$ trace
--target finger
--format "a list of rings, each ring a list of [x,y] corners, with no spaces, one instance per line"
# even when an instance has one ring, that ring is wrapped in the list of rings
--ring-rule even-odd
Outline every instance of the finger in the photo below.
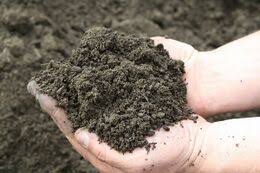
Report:
[[[52,98],[45,94],[40,93],[40,89],[38,85],[37,85],[35,81],[31,81],[27,86],[27,88],[28,92],[32,94],[40,104],[41,107],[43,111],[49,114],[50,115],[54,115],[58,108],[56,105],[58,103]]]
[[[143,171],[143,168],[145,168],[152,164],[152,160],[148,161],[144,159],[147,158],[147,150],[144,148],[136,148],[132,153],[128,152],[123,154],[113,149],[105,143],[99,143],[98,138],[95,134],[91,133],[84,129],[79,129],[75,134],[77,141],[85,148],[94,155],[100,160],[107,163],[117,169],[120,170],[134,169],[139,171],[134,171],[136,172]],[[136,162],[137,159],[140,162]]]
[[[27,89],[29,93],[36,97],[36,96],[39,91],[39,87],[36,83],[35,81],[30,81],[27,86]]]
[[[101,161],[97,158],[90,152],[83,147],[78,143],[74,137],[68,137],[69,142],[70,142],[75,150],[86,160],[87,160],[95,167],[100,171],[98,172],[118,172],[120,171],[115,168],[106,163]]]
[[[40,104],[42,110],[49,114],[53,120],[57,125],[62,132],[67,136],[69,136],[73,134],[73,131],[71,122],[68,120],[66,112],[63,109],[56,106],[56,100],[44,94],[39,94],[38,97],[37,97]]]
[[[186,63],[190,60],[194,53],[195,55],[197,51],[190,45],[176,40],[170,39],[168,39],[164,37],[160,37],[156,36],[158,37],[153,37],[150,39],[154,40],[155,45],[162,44],[167,51],[168,51],[171,58],[184,61]]]
[[[42,110],[48,114],[50,115],[53,120],[57,125],[61,131],[66,135],[64,136],[69,136],[73,135],[73,131],[71,122],[68,120],[66,112],[63,109],[56,106],[57,104],[56,100],[55,100],[51,97],[45,94],[41,94],[39,91],[39,88],[35,81],[31,81],[27,86],[28,91],[34,96],[35,96],[40,105]]]
[[[122,163],[122,158],[123,155],[113,149],[112,149],[105,143],[101,143],[98,141],[98,137],[94,134],[93,133],[89,133],[86,129],[78,129],[75,134],[75,137],[77,140],[81,145],[82,146],[94,155],[100,160],[114,166],[115,167],[120,167],[120,163]]]
[[[37,100],[38,100],[43,111],[44,111],[50,115],[59,128],[65,135],[76,151],[92,164],[101,172],[108,172],[110,169],[110,172],[115,172],[114,168],[104,162],[101,161],[95,157],[95,156],[85,149],[79,144],[77,142],[72,134],[73,131],[71,123],[67,118],[67,116],[64,110],[56,106],[56,101],[52,98],[44,94],[40,94],[38,85],[37,85],[35,81],[31,81],[27,86],[27,88],[28,92],[35,96]]]

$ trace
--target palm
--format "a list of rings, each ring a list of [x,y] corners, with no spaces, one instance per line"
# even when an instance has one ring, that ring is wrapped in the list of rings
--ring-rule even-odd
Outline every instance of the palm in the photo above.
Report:
[[[80,129],[73,133],[71,123],[68,119],[64,110],[55,106],[56,105],[56,101],[47,95],[39,94],[37,90],[37,86],[35,82],[30,82],[28,85],[28,89],[31,94],[35,95],[41,106],[44,111],[49,114],[73,146],[85,159],[89,161],[102,172],[127,172],[131,173],[140,172],[161,172],[165,173],[170,172],[179,172],[186,166],[192,163],[195,159],[190,153],[194,153],[194,147],[198,140],[200,142],[203,132],[207,129],[208,123],[203,118],[199,117],[196,124],[191,120],[184,120],[172,127],[170,127],[170,131],[166,132],[165,130],[159,129],[154,136],[148,138],[149,143],[156,143],[155,148],[148,153],[144,148],[139,148],[133,151],[133,153],[128,153],[122,154],[112,149],[105,143],[99,143],[98,138],[95,134],[86,132],[88,130]],[[87,139],[87,144],[77,139],[82,138]]]
[[[94,149],[95,153],[99,153],[97,158],[108,165],[113,165],[113,170],[109,170],[109,166],[106,166],[105,169],[100,171],[106,171],[110,172],[117,170],[120,172],[128,172],[132,173],[141,172],[160,172],[164,173],[171,172],[178,172],[183,170],[187,166],[193,164],[196,158],[192,154],[194,150],[193,146],[196,144],[198,139],[202,137],[203,131],[207,129],[207,123],[201,118],[199,118],[197,124],[190,120],[185,120],[178,124],[170,128],[170,132],[167,132],[162,129],[158,130],[153,137],[148,138],[148,141],[152,143],[156,143],[154,150],[149,151],[149,153],[143,148],[138,148],[132,153],[121,154],[114,150],[112,150],[105,144],[100,144],[93,142],[89,147]],[[97,141],[97,137],[92,134],[93,141]]]

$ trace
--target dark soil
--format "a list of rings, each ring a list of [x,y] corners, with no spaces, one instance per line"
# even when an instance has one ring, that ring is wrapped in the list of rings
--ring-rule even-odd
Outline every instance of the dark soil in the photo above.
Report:
[[[66,61],[58,62],[51,61],[45,70],[41,71],[34,79],[41,89],[42,92],[58,100],[58,105],[62,107],[66,110],[75,130],[79,128],[86,128],[91,132],[96,133],[101,141],[107,142],[111,147],[119,151],[124,152],[131,151],[138,147],[145,147],[149,150],[150,145],[146,139],[147,136],[153,136],[154,130],[172,125],[178,121],[189,118],[196,118],[191,116],[191,110],[187,107],[186,94],[186,85],[183,80],[184,70],[184,62],[172,59],[162,45],[155,46],[152,40],[147,37],[139,37],[116,32],[109,29],[99,27],[90,29],[85,33],[78,48],[74,50],[72,57]]]
[[[135,0],[0,0],[0,106],[0,172],[20,172],[25,173],[34,172],[95,172],[95,170],[74,151],[49,117],[42,113],[32,97],[26,91],[27,81],[41,68],[40,64],[48,62],[52,59],[61,60],[68,58],[71,54],[71,49],[78,46],[78,41],[87,28],[95,26],[104,26],[129,33],[145,34],[149,36],[160,35],[167,35],[172,38],[189,43],[199,50],[209,50],[250,33],[260,28],[260,0],[199,0],[151,0],[147,1]],[[259,112],[246,112],[248,113],[228,114],[222,115],[221,119],[232,117],[259,116]],[[26,25],[27,31],[22,30],[20,25]],[[13,28],[14,24],[19,27]]]

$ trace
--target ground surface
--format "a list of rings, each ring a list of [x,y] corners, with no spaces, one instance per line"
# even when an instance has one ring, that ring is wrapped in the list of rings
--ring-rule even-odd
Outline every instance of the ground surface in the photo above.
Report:
[[[132,0],[38,0],[0,0],[0,7],[0,129],[0,172],[23,172],[95,172],[92,166],[85,162],[71,147],[47,115],[43,114],[34,100],[26,91],[26,85],[31,76],[41,68],[40,64],[47,62],[51,59],[64,59],[69,57],[71,50],[75,47],[83,31],[92,26],[104,26],[131,33],[144,33],[149,36],[160,35],[167,35],[175,39],[189,43],[200,50],[207,50],[215,48],[225,43],[250,33],[260,28],[260,0],[231,0],[227,1],[223,0],[215,1],[202,0],[198,1],[192,0],[152,0],[148,1]],[[256,112],[229,114],[221,117],[257,116]]]

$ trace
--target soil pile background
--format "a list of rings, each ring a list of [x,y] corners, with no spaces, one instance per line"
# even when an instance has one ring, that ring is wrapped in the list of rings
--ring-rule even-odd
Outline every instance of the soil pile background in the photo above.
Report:
[[[195,117],[191,117],[191,110],[188,108],[186,98],[186,85],[183,79],[184,71],[184,62],[172,59],[162,45],[154,46],[154,42],[147,37],[138,37],[134,35],[125,34],[101,27],[96,27],[87,30],[82,38],[79,47],[73,50],[73,54],[67,61],[57,62],[51,61],[45,70],[41,71],[34,79],[43,92],[58,100],[58,104],[66,110],[75,130],[84,127],[97,134],[100,140],[107,143],[113,148],[124,153],[124,152],[131,151],[138,147],[144,147],[149,151],[151,146],[145,138],[154,134],[156,129],[173,125],[178,121],[189,118],[195,120]]]
[[[38,106],[26,90],[27,81],[41,68],[39,65],[53,58],[62,60],[68,58],[71,53],[71,49],[76,47],[80,37],[85,30],[94,25],[110,27],[122,31],[133,33],[142,33],[150,36],[159,35],[167,35],[172,38],[189,43],[200,50],[206,50],[215,48],[225,43],[250,33],[260,28],[260,4],[258,0],[221,0],[217,1],[211,0],[203,0],[199,1],[193,0],[152,0],[148,1],[132,0],[37,0],[0,0],[0,103],[0,172],[83,172],[96,172],[93,168],[82,159],[71,147],[48,116],[40,112]],[[257,111],[248,113],[230,114],[220,115],[224,118],[231,117],[258,116]],[[24,26],[28,30],[23,30]]]

